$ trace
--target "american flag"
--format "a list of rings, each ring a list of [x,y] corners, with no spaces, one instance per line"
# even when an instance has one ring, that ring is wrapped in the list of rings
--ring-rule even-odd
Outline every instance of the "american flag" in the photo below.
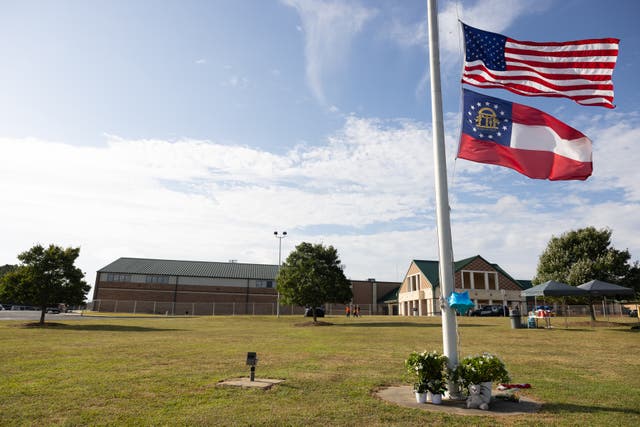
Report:
[[[465,57],[462,83],[484,88],[503,88],[520,95],[531,96],[565,97],[583,105],[613,108],[614,88],[611,79],[618,55],[619,39],[614,38],[590,39],[565,42],[536,42],[515,40],[503,35],[477,29],[462,23],[465,41]]]

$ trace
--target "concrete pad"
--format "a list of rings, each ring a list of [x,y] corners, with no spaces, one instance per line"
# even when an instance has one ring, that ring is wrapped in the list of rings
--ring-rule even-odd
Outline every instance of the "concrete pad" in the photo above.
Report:
[[[220,386],[227,386],[247,388],[257,388],[266,390],[270,388],[274,385],[284,382],[286,380],[278,379],[266,379],[256,378],[252,382],[247,376],[242,378],[237,378],[220,381],[217,385]]]
[[[394,386],[378,390],[375,394],[378,398],[391,403],[406,407],[415,408],[427,411],[442,412],[460,415],[483,416],[499,416],[520,415],[536,413],[542,407],[542,403],[537,402],[525,397],[521,397],[519,402],[514,402],[496,398],[494,395],[489,406],[489,410],[471,409],[466,409],[466,400],[455,400],[443,399],[441,405],[435,405],[431,403],[422,404],[416,402],[415,395],[411,386]]]

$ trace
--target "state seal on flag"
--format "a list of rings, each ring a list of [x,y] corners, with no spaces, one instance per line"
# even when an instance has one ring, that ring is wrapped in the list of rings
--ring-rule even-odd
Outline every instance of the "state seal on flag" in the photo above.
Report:
[[[463,132],[471,136],[480,140],[489,141],[505,146],[510,146],[512,126],[511,114],[512,106],[510,102],[502,100],[497,101],[493,99],[490,101],[474,96],[465,96],[464,110],[465,112],[465,118],[463,122]]]

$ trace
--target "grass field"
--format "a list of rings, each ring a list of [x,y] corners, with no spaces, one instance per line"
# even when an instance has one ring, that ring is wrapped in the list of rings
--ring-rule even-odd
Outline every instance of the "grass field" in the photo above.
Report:
[[[560,319],[554,319],[554,329],[511,329],[507,318],[459,318],[459,357],[484,351],[498,354],[505,362],[514,382],[532,384],[526,395],[545,403],[538,414],[503,418],[457,416],[394,406],[372,396],[372,390],[387,385],[402,384],[403,362],[411,350],[442,350],[440,318],[365,317],[358,319],[331,317],[324,319],[333,326],[301,326],[303,317],[217,317],[181,318],[89,318],[77,321],[68,320],[46,328],[26,327],[24,322],[0,321],[0,425],[159,425],[270,425],[341,426],[493,425],[640,426],[640,331],[630,329],[633,319],[618,319],[629,323],[618,327],[593,327],[570,324],[567,330]],[[283,378],[287,381],[267,391],[217,387],[218,381],[250,374],[244,360],[248,351],[258,352],[257,378]]]

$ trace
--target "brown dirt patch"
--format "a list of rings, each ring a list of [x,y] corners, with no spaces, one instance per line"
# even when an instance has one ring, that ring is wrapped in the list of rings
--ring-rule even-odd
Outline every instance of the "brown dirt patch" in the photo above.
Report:
[[[296,324],[294,325],[298,327],[318,326],[331,326],[334,324],[329,322],[319,321],[314,323],[313,321],[307,321],[309,322],[305,322]]]

